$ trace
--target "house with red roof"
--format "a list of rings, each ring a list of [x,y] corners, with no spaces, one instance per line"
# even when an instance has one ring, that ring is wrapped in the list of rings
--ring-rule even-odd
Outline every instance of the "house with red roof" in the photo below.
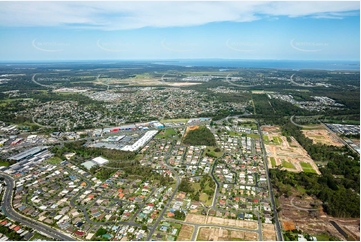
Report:
[[[19,226],[17,226],[12,230],[17,231],[21,229],[21,227]]]
[[[78,231],[76,231],[73,233],[79,236],[83,236],[84,234],[84,232],[82,231],[76,230]]]

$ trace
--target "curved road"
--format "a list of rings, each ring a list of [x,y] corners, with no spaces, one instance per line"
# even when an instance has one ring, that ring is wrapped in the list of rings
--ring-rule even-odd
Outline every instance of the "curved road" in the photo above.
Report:
[[[56,88],[54,86],[50,85],[45,85],[40,83],[36,81],[35,82],[35,77],[38,73],[34,74],[32,77],[32,81],[36,84],[44,87],[51,88]]]
[[[303,128],[316,128],[314,129],[320,128],[320,125],[314,126],[308,126],[300,125],[294,122],[293,119],[295,115],[294,115],[290,117],[290,122],[296,126]]]
[[[251,87],[257,86],[255,85],[242,85],[236,84],[231,81],[228,79],[230,74],[229,73],[226,77],[226,82],[227,82],[231,85],[244,88]]]
[[[12,200],[14,185],[14,180],[13,178],[9,176],[4,174],[0,174],[0,177],[4,179],[7,186],[5,187],[6,189],[4,193],[2,205],[3,210],[5,215],[10,218],[23,224],[38,231],[47,235],[52,238],[63,241],[76,241],[74,238],[50,227],[38,222],[26,217],[19,214],[13,209],[12,204]]]
[[[311,85],[300,84],[294,81],[293,80],[293,76],[296,74],[293,74],[290,78],[290,83],[291,83],[297,86],[308,87],[315,87]]]

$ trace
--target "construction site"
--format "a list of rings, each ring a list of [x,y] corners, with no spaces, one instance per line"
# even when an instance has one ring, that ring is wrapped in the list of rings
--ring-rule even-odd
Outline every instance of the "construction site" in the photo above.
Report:
[[[313,140],[314,143],[316,143],[334,146],[340,147],[344,145],[340,140],[340,139],[337,135],[332,133],[325,129],[321,128],[319,129],[311,129],[313,130],[306,129],[302,130],[303,134],[307,137]]]
[[[262,126],[263,136],[265,147],[268,159],[268,166],[271,168],[280,167],[283,169],[293,172],[313,172],[319,174],[321,174],[317,166],[304,148],[292,137],[290,137],[290,143],[285,136],[282,136],[279,126]]]
[[[292,195],[288,197],[283,195],[278,198],[279,205],[282,209],[279,213],[279,219],[282,226],[283,230],[287,231],[287,230],[291,231],[296,229],[314,236],[320,240],[327,240],[331,238],[342,241],[351,240],[356,241],[360,241],[360,218],[338,218],[327,215],[323,210],[321,201],[305,194],[302,195],[293,188]]]

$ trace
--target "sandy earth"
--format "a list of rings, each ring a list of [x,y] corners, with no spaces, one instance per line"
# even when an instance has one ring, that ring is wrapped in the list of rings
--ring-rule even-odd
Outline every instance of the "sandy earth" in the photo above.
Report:
[[[308,196],[302,199],[298,197],[294,196],[288,197],[281,196],[278,200],[282,209],[279,214],[280,221],[282,225],[283,229],[292,229],[297,226],[303,231],[313,235],[323,234],[324,233],[335,236],[340,240],[346,240],[335,228],[329,221],[334,221],[343,229],[348,233],[353,236],[354,236],[355,240],[359,240],[360,236],[360,219],[358,218],[353,219],[335,218],[328,215],[324,213],[320,205],[318,209],[314,209],[314,208],[308,204],[312,202],[320,204],[320,201]],[[306,210],[296,208],[295,205]],[[305,209],[310,209],[308,211]]]
[[[263,224],[262,227],[262,240],[265,241],[275,241],[277,240],[276,237],[275,227],[274,224]]]
[[[258,237],[257,233],[253,232],[241,231],[230,230],[219,228],[201,228],[199,232],[198,240],[205,241],[211,241],[209,240],[218,241],[232,241],[232,239],[239,239],[249,241],[257,241]]]
[[[280,127],[274,126],[261,126],[262,130],[267,132],[267,136],[269,137],[269,140],[273,140],[273,137],[278,137],[282,140],[282,144],[265,144],[266,151],[268,157],[274,157],[277,165],[282,165],[282,160],[292,163],[296,169],[282,167],[284,168],[281,169],[285,169],[289,171],[296,172],[302,172],[303,170],[301,166],[301,162],[305,162],[310,164],[317,174],[321,174],[319,171],[317,166],[312,159],[299,143],[292,137],[291,139],[292,141],[290,145],[286,137],[281,135]],[[269,167],[273,167],[270,159],[268,159]]]
[[[307,137],[311,139],[316,143],[320,143],[323,144],[336,146],[340,147],[344,145],[335,134],[333,134],[328,131],[324,129],[319,129],[317,130],[302,130],[303,134]]]
[[[194,227],[190,225],[182,225],[182,227],[177,238],[177,241],[190,241],[191,238],[194,230]]]
[[[216,217],[208,216],[208,219],[207,224],[211,224],[227,226],[243,228],[256,230],[257,228],[258,230],[258,223],[255,221],[248,221],[229,219],[220,218]],[[203,215],[187,214],[185,221],[188,222],[202,224],[206,223],[205,222],[206,216]]]

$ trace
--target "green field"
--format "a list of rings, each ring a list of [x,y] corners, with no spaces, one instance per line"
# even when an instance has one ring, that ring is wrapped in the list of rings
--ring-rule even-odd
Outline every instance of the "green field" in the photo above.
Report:
[[[274,157],[270,157],[271,163],[273,168],[276,167],[276,162]]]
[[[181,122],[185,123],[190,119],[163,119],[165,120],[160,120],[161,123],[176,123]]]
[[[223,152],[222,151],[218,152],[215,151],[216,147],[212,146],[208,146],[204,153],[204,154],[208,153],[211,156],[218,158],[222,156],[223,154]]]
[[[254,138],[260,138],[260,135],[256,134],[247,134],[247,137]]]
[[[0,166],[3,166],[8,167],[9,165],[9,163],[4,161],[5,162],[0,162]]]
[[[58,164],[60,164],[62,160],[58,157],[52,157],[47,160],[45,161],[50,164],[55,164],[53,165]]]
[[[316,172],[309,163],[303,162],[300,163],[302,168],[304,172],[312,173],[316,173]]]
[[[233,136],[239,136],[239,133],[237,132],[232,131],[228,131],[228,135]]]
[[[280,137],[276,136],[274,137],[273,138],[273,143],[278,145],[282,143],[282,139]]]
[[[315,236],[317,239],[317,241],[329,241],[333,239],[335,239],[335,238],[326,234],[320,234]]]
[[[294,165],[292,163],[285,160],[282,160],[282,166],[286,168],[293,169],[295,169]]]
[[[167,129],[160,131],[155,137],[160,139],[167,138],[172,138],[173,135],[177,135],[176,131],[173,129]]]
[[[268,142],[267,143],[269,142],[269,137],[264,135],[263,134],[263,138],[264,142]]]
[[[207,195],[206,193],[201,193],[200,196],[199,200],[206,206],[208,206],[212,205],[212,197]]]

